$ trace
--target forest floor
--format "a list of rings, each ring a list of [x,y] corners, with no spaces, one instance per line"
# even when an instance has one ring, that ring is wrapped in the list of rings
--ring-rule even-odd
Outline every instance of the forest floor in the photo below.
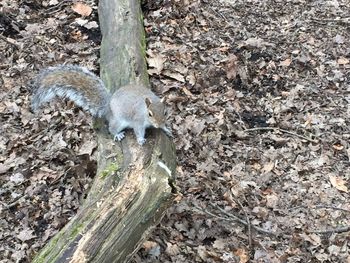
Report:
[[[155,92],[166,99],[178,157],[177,182],[179,193],[177,200],[134,258],[132,262],[341,262],[350,263],[350,11],[350,0],[316,1],[303,0],[289,1],[269,1],[149,0],[144,7],[147,38],[147,58],[152,85]],[[30,111],[30,82],[40,69],[57,64],[70,63],[83,65],[98,74],[98,63],[100,36],[96,2],[86,0],[79,4],[68,1],[46,0],[5,0],[0,3],[0,256],[0,262],[29,262],[33,256],[76,212],[85,196],[94,175],[96,142],[90,115],[70,103],[57,100],[36,115]]]

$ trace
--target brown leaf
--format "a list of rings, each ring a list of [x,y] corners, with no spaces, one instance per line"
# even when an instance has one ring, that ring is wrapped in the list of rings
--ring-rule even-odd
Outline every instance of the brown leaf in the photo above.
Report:
[[[33,235],[33,233],[34,231],[29,229],[25,229],[21,231],[17,236],[17,238],[21,240],[23,242],[27,241],[35,237],[35,235]]]
[[[239,262],[241,263],[245,263],[249,261],[249,255],[247,251],[243,248],[241,248],[237,249],[234,253],[235,255],[239,257]]]
[[[10,167],[4,164],[0,163],[0,174],[6,173],[10,168]]]
[[[278,200],[279,200],[277,195],[273,193],[274,194],[267,195],[266,198],[266,206],[270,208],[276,208],[278,204]]]
[[[341,65],[349,64],[350,60],[346,58],[342,57],[340,57],[337,61],[338,64]]]
[[[165,251],[168,255],[172,256],[177,255],[179,254],[180,250],[178,246],[179,245],[173,244],[172,244],[168,242],[167,245],[167,247]]]
[[[155,242],[153,241],[145,241],[142,245],[143,248],[147,251],[148,251],[156,247],[157,246],[159,245]]]
[[[198,246],[198,254],[200,258],[206,262],[208,258],[207,257],[207,251],[205,246],[200,246],[202,245]]]
[[[231,79],[235,79],[237,74],[237,56],[236,56],[233,54],[231,54],[228,59],[228,61],[226,67],[226,74],[227,78],[231,80]]]
[[[264,166],[262,170],[262,171],[264,174],[272,171],[275,165],[276,164],[272,161],[269,162],[264,164]]]
[[[279,65],[284,67],[288,67],[291,63],[291,59],[289,58],[288,58],[283,61],[281,61]]]
[[[339,177],[331,175],[329,175],[329,178],[332,185],[334,187],[340,191],[348,193],[348,189],[346,185],[345,186],[346,182],[346,181]]]
[[[340,144],[335,144],[331,146],[336,150],[340,151],[344,149],[344,146]]]
[[[79,155],[83,155],[86,154],[91,155],[91,154],[93,151],[97,146],[97,145],[96,141],[87,141],[80,147],[79,151]]]
[[[163,55],[159,54],[147,58],[147,62],[150,68],[148,71],[148,73],[152,75],[154,74],[159,75],[163,69],[164,67],[164,63],[166,60],[166,59]]]
[[[92,8],[89,6],[85,4],[79,2],[75,3],[72,7],[72,10],[77,13],[83,16],[89,16],[92,12]]]
[[[184,76],[181,74],[176,72],[172,72],[168,70],[166,70],[162,72],[162,74],[168,77],[176,80],[181,82],[185,82]]]
[[[224,242],[226,241],[222,239],[218,239],[214,241],[213,246],[215,248],[219,250],[223,251],[225,247],[225,244],[228,242]]]
[[[313,233],[311,234],[306,234],[302,233],[301,235],[300,233],[300,237],[301,237],[305,240],[311,243],[312,245],[317,246],[321,244],[321,239],[318,235]]]
[[[15,183],[16,184],[20,184],[24,181],[24,177],[23,174],[19,173],[16,173],[14,174],[9,178],[11,182]]]

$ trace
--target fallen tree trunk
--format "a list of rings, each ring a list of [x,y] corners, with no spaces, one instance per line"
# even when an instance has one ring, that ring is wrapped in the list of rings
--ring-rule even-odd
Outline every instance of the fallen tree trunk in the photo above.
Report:
[[[167,207],[171,204],[173,197],[173,183],[176,163],[175,150],[173,143],[161,131],[153,130],[147,134],[147,143],[143,146],[139,146],[130,131],[122,143],[113,142],[112,137],[106,130],[100,119],[97,123],[99,127],[98,136],[98,166],[97,173],[87,198],[78,212],[64,228],[52,238],[48,244],[38,253],[33,262],[96,262],[100,263],[127,262],[151,230],[161,219]],[[140,4],[138,0],[100,0],[99,7],[100,24],[103,37],[101,47],[101,75],[107,87],[113,92],[116,87],[132,83],[149,85],[145,57],[145,41]]]

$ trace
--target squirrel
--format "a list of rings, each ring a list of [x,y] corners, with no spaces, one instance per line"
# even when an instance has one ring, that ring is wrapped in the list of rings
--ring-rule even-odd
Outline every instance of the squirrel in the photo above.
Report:
[[[137,142],[142,146],[145,142],[145,131],[147,127],[161,128],[168,136],[173,137],[170,129],[166,127],[166,110],[162,100],[149,89],[143,85],[131,84],[118,89],[111,95],[100,78],[86,68],[75,65],[58,65],[60,66],[50,67],[41,71],[33,82],[34,89],[31,105],[33,111],[36,112],[42,104],[51,100],[56,96],[69,99],[86,111],[90,112],[94,117],[100,117],[104,118],[108,121],[109,131],[114,137],[114,140],[121,141],[125,136],[124,129],[128,128],[132,128],[137,138]]]

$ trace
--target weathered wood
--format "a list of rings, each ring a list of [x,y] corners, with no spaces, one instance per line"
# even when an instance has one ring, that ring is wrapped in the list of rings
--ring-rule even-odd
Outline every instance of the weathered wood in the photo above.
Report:
[[[176,163],[175,150],[173,143],[161,131],[153,130],[146,135],[147,143],[143,146],[138,145],[132,133],[128,132],[126,138],[120,143],[113,142],[112,137],[101,123],[98,133],[98,167],[96,177],[87,198],[76,216],[38,253],[33,262],[96,262],[100,263],[127,262],[153,227],[160,221],[167,207],[171,204],[173,197],[173,183]],[[148,84],[148,78],[145,59],[145,41],[139,0],[100,0],[99,12],[100,22],[103,38],[101,48],[101,75],[108,88],[113,91],[118,87],[130,83],[139,83]]]

